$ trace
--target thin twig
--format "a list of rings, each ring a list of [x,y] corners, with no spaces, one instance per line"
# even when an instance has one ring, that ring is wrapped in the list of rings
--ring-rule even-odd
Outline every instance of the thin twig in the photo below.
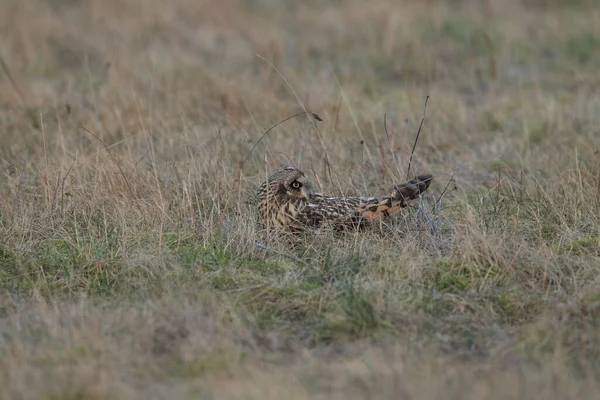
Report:
[[[269,128],[265,132],[254,145],[248,154],[245,158],[240,167],[240,170],[244,166],[246,162],[255,148],[269,132],[278,126],[289,120],[297,117],[301,115],[309,115],[318,121],[322,121],[321,117],[315,113],[308,111],[303,111],[297,113],[282,120],[277,123]]]
[[[148,148],[145,154],[134,164],[134,168],[133,168],[132,172],[134,172],[139,164],[151,151],[151,150],[152,149]]]
[[[51,210],[54,211],[55,203],[56,200],[58,196],[58,191],[60,184],[61,179],[60,172],[57,178],[56,183],[53,194],[52,195],[51,206]]]
[[[62,180],[61,187],[61,206],[64,213],[64,189],[66,180],[70,173],[73,167],[77,160],[78,153],[76,153],[73,161]]]
[[[393,159],[397,169],[397,171],[400,175],[400,166],[399,166],[397,158],[395,156],[391,143],[390,136],[388,132],[387,125],[387,115],[388,114],[384,113],[384,129],[388,143],[389,148]]]
[[[290,83],[276,66],[264,57],[259,54],[255,53],[255,56],[259,58],[269,65],[280,77],[292,93],[306,114],[313,115],[317,121],[323,121],[315,114],[309,111],[300,98]],[[331,167],[329,161],[329,155],[324,141],[322,136],[317,127],[316,123],[312,119],[311,121],[312,125],[320,141],[323,151],[325,155],[324,159],[328,172],[331,183]]]
[[[443,191],[435,203],[435,207],[437,208],[437,206],[440,202],[443,197],[446,193],[451,182],[455,175],[455,173],[453,173]],[[454,187],[453,191],[455,189]]]
[[[276,66],[264,57],[256,53],[255,52],[255,56],[261,59],[271,67],[281,78],[292,93],[304,111],[305,113],[312,114],[307,108],[301,100],[292,86],[289,82]],[[323,139],[314,121],[311,121],[316,132],[318,136],[325,153],[327,154],[327,150]],[[320,118],[316,118],[314,119],[321,120]]]
[[[535,201],[528,197],[522,196],[521,197],[514,195],[509,194],[502,192],[500,192],[499,195],[507,198],[515,200],[519,202],[528,202],[532,203],[535,202]]]
[[[427,104],[429,99],[429,95],[428,94],[425,100],[422,118],[419,127],[413,146],[410,157],[407,172],[407,179],[409,178],[412,160],[413,159],[413,155],[415,151],[422,128],[425,118],[426,114]]]
[[[454,175],[456,171],[467,168],[471,166],[470,164],[463,164],[455,167],[442,172],[438,174],[435,175],[438,176],[442,176],[451,173]]]

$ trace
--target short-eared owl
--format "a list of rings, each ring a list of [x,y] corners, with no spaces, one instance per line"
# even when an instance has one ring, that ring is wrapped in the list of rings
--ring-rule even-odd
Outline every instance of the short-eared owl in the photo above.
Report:
[[[256,201],[258,205],[259,222],[262,228],[276,228],[291,232],[298,232],[307,228],[318,229],[326,226],[338,230],[351,227],[357,227],[365,223],[385,218],[405,207],[422,193],[427,190],[433,178],[433,175],[421,175],[414,179],[402,184],[395,186],[391,195],[378,197],[328,197],[322,194],[312,192],[310,184],[302,171],[292,167],[285,167],[271,175],[258,189],[256,195]]]

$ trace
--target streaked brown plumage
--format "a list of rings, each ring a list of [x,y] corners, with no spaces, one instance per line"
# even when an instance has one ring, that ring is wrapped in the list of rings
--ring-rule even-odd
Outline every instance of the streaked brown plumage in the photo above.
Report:
[[[292,232],[299,232],[308,228],[317,230],[328,227],[338,230],[360,226],[369,222],[383,219],[395,213],[405,207],[422,193],[427,190],[433,178],[433,175],[421,175],[414,179],[403,184],[395,186],[391,195],[378,197],[329,197],[319,193],[312,192],[310,184],[302,171],[292,167],[286,167],[274,173],[257,189],[256,198],[258,205],[259,222],[262,228],[274,228]]]

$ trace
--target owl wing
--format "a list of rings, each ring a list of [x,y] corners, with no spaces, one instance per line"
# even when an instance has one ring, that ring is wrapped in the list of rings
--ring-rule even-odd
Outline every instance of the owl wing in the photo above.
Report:
[[[312,194],[305,211],[305,222],[317,226],[327,222],[337,225],[357,226],[364,222],[369,222],[383,219],[395,213],[409,205],[411,201],[427,190],[433,178],[433,175],[421,175],[412,180],[395,186],[393,192],[390,196],[376,197],[328,197],[318,193]]]
[[[429,174],[420,175],[413,179],[402,184],[395,186],[392,195],[393,199],[401,203],[401,208],[406,207],[410,202],[418,197],[428,189],[433,179],[433,175]]]
[[[362,214],[359,210],[361,204],[365,202],[366,198],[354,197],[331,197],[325,196],[319,193],[312,194],[305,210],[305,214],[307,219],[307,223],[314,226],[321,226],[325,224],[331,224],[337,226],[357,226],[361,224],[362,220]]]

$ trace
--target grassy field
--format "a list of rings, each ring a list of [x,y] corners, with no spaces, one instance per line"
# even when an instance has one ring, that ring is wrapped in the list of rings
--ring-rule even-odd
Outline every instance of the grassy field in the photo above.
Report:
[[[600,13],[596,0],[373,1],[254,0],[2,0],[0,12],[0,399],[133,399],[138,398],[291,399],[554,399],[597,398],[600,387]],[[384,194],[407,177],[409,160],[427,97],[426,117],[408,174],[433,173],[436,178],[425,196],[400,215],[363,232],[322,238],[305,237],[296,248],[258,234],[251,199],[264,177],[285,164],[303,169],[319,190],[335,195]],[[320,115],[322,123],[303,115],[277,126],[249,153],[267,128],[304,109]]]

